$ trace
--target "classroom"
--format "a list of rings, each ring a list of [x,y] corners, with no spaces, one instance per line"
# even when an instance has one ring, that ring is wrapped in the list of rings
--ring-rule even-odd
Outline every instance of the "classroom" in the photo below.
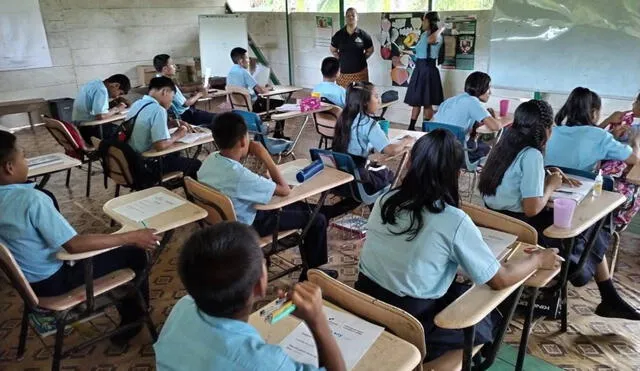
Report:
[[[640,40],[640,5],[624,0],[225,0],[0,0],[0,287],[0,370],[371,370],[570,370],[575,371],[640,370],[640,126]]]

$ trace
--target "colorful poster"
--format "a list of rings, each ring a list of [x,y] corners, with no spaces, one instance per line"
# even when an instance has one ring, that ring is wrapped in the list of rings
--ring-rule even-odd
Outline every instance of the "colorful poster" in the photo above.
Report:
[[[380,54],[384,60],[391,60],[391,77],[393,86],[408,86],[410,77],[415,65],[413,54],[421,32],[422,17],[424,13],[407,13],[399,14],[383,13],[381,19],[381,28],[379,39],[381,46]]]
[[[445,57],[443,62],[440,68],[447,69],[474,70],[476,33],[476,20],[475,16],[451,16],[445,18],[445,29],[443,33],[444,37]]]
[[[333,18],[324,16],[316,16],[316,28],[315,47],[324,47],[329,48],[333,34]]]

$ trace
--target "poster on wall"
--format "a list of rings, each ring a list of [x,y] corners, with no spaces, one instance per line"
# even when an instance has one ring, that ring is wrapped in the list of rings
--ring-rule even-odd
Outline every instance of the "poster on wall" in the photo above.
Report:
[[[315,45],[317,47],[322,47],[329,48],[333,34],[333,18],[325,16],[316,16],[316,22]]]
[[[444,69],[449,69],[474,70],[476,35],[476,25],[477,21],[475,16],[450,16],[445,18],[445,30],[443,31],[445,52],[445,58],[441,66]]]

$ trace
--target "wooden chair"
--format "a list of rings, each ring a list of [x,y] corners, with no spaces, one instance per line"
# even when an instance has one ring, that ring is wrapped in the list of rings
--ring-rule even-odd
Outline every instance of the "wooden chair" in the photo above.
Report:
[[[466,212],[476,225],[512,234],[518,237],[518,241],[533,245],[537,245],[538,239],[538,233],[532,226],[520,220],[480,206],[464,201],[461,204],[461,209]]]
[[[195,180],[190,177],[185,177],[184,180],[187,198],[192,202],[206,210],[208,215],[204,220],[207,224],[212,225],[225,221],[236,221],[236,214],[231,200],[224,194]],[[260,237],[260,247],[263,248],[272,244],[273,240],[272,236]],[[297,230],[282,231],[277,233],[277,241],[298,232]],[[275,254],[273,245],[272,248],[267,252],[268,256]]]
[[[69,254],[62,250],[62,254],[58,254],[59,259],[75,261],[79,264],[84,264],[85,274],[85,285],[76,288],[62,295],[51,297],[39,297],[35,294],[20,268],[7,247],[0,243],[0,266],[12,284],[23,300],[24,306],[17,356],[18,360],[22,358],[25,352],[28,329],[30,323],[29,315],[36,312],[40,314],[45,310],[55,318],[56,329],[54,350],[51,370],[56,371],[60,369],[61,359],[79,350],[118,333],[128,330],[140,324],[139,322],[124,326],[85,342],[63,352],[64,333],[66,326],[91,317],[114,304],[115,300],[112,295],[115,289],[130,291],[134,290],[139,300],[138,301],[145,314],[144,322],[148,328],[154,341],[157,341],[157,333],[141,293],[135,284],[135,273],[130,269],[121,269],[96,279],[93,278],[92,257],[105,251],[93,252],[89,254]]]
[[[76,128],[67,127],[63,122],[44,116],[42,118],[48,131],[61,146],[65,149],[65,153],[80,160],[83,164],[87,164],[87,174],[86,197],[90,196],[92,170],[92,164],[94,161],[99,160],[99,155],[95,147],[87,146],[83,141],[74,139],[77,138],[82,138]],[[66,177],[66,186],[69,187],[71,171],[71,169],[68,169]],[[75,130],[76,132],[75,138],[69,130]]]
[[[318,148],[322,148],[324,142],[324,149],[330,149],[333,141],[335,127],[337,120],[340,116],[342,112],[342,108],[337,106],[333,106],[331,110],[323,112],[315,113],[313,115],[316,130],[320,137]]]
[[[253,112],[253,108],[251,96],[249,90],[245,88],[231,85],[227,85],[225,89],[228,93],[227,98],[230,105],[232,109],[248,111],[249,112]]]
[[[417,347],[423,360],[427,353],[424,329],[421,323],[414,317],[405,311],[356,290],[316,269],[310,269],[308,273],[308,279],[321,287],[323,298],[357,316],[384,327],[388,331]],[[481,315],[495,309],[510,293],[492,290],[486,285],[476,285],[469,290],[446,308],[438,315],[439,319],[447,323],[460,323],[463,327],[453,327],[459,329],[474,325],[481,321],[486,315]],[[462,350],[448,352],[435,360],[419,365],[416,370],[434,370],[441,371],[460,370],[462,366]],[[496,353],[512,314],[506,320],[494,346]],[[475,354],[481,349],[483,345],[475,345],[470,353]],[[468,319],[468,311],[475,312],[477,308],[477,314]],[[495,358],[493,354],[493,358],[484,362],[491,364]],[[491,300],[479,300],[482,296]],[[518,300],[514,300],[513,308]],[[483,364],[483,369],[489,365]]]

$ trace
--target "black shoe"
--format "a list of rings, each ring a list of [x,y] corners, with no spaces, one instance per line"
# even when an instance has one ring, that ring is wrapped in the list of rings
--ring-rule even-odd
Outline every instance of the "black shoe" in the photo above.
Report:
[[[290,140],[291,140],[291,138],[286,136],[281,132],[275,132],[273,136],[273,138],[279,139]]]
[[[139,323],[132,327],[122,332],[116,334],[110,337],[111,343],[119,347],[126,345],[129,341],[141,332],[143,325]],[[127,325],[126,323],[121,323],[120,327]]]
[[[629,304],[622,300],[621,302],[614,305],[607,303],[602,302],[596,307],[595,314],[601,317],[610,318],[614,318],[630,320],[639,321],[640,319],[640,313],[632,307]]]

